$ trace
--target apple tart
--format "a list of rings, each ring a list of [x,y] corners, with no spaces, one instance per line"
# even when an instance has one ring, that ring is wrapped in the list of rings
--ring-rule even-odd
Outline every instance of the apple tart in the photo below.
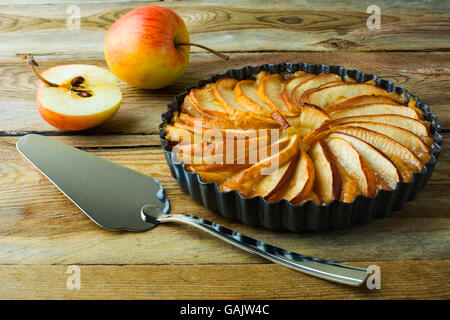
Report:
[[[170,155],[169,164],[182,163],[184,171],[190,174],[198,174],[202,183],[210,184],[215,183],[222,194],[236,190],[242,199],[249,199],[260,196],[266,204],[287,200],[291,206],[297,206],[309,201],[323,207],[337,200],[342,203],[353,203],[359,195],[373,200],[380,191],[395,191],[399,183],[409,184],[416,175],[424,171],[424,165],[429,163],[436,148],[434,130],[425,118],[431,115],[418,106],[417,99],[413,99],[403,90],[398,90],[389,82],[371,77],[355,79],[341,68],[335,73],[317,73],[300,67],[306,64],[300,64],[295,72],[275,72],[269,68],[256,68],[252,77],[221,76],[207,83],[203,83],[186,91],[161,127],[163,144]],[[171,169],[175,177],[180,178],[180,174]]]
[[[253,80],[237,80],[225,77],[199,88],[193,88],[185,98],[180,110],[165,127],[167,138],[173,145],[175,152],[174,156],[187,164],[187,171],[198,173],[204,182],[217,182],[222,191],[238,190],[244,197],[261,196],[269,202],[285,199],[295,204],[310,200],[324,205],[335,199],[351,203],[357,195],[373,197],[379,189],[393,190],[398,182],[410,182],[413,173],[422,171],[423,164],[429,161],[433,139],[430,134],[427,122],[423,121],[423,112],[416,107],[413,100],[408,104],[403,104],[404,97],[376,86],[373,81],[358,83],[350,78],[344,79],[334,73],[317,75],[300,71],[294,73],[272,74],[260,71]],[[261,148],[272,149],[278,152],[262,152]],[[251,154],[264,155],[250,160]],[[236,139],[230,143],[226,138],[231,136]],[[227,157],[227,149],[233,158]],[[274,163],[272,170],[267,167]]]

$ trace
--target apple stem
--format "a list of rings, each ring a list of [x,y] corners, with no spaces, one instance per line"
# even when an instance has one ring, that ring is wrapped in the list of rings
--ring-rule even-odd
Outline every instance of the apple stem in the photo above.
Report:
[[[176,46],[195,46],[203,49],[209,51],[209,52],[214,54],[225,60],[229,60],[229,56],[222,53],[216,51],[212,49],[202,45],[194,43],[176,43]]]
[[[38,65],[33,56],[34,55],[29,54],[25,54],[23,57],[23,60],[27,60],[27,65],[36,76],[40,80],[46,84],[46,85],[54,87],[59,87],[59,85],[54,83],[50,82],[44,78],[36,71],[35,66],[39,66]]]

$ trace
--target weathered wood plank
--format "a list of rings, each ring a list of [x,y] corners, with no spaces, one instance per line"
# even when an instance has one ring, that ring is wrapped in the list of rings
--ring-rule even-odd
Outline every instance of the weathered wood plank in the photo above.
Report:
[[[248,65],[288,62],[294,63],[304,61],[312,64],[321,63],[331,65],[341,65],[350,69],[358,69],[367,73],[372,73],[404,87],[422,99],[438,117],[443,128],[450,128],[450,114],[448,110],[450,76],[450,53],[346,53],[342,52],[322,53],[298,53],[237,53],[231,55],[231,60],[227,62],[220,61],[215,56],[208,54],[193,54],[191,64],[185,75],[175,84],[165,89],[154,91],[149,91],[133,88],[120,81],[123,94],[123,102],[121,108],[112,120],[98,128],[86,132],[86,134],[135,133],[158,133],[158,126],[161,121],[160,115],[166,110],[166,105],[171,102],[176,94],[183,91],[185,87],[191,85],[216,73],[220,73],[232,68],[238,68]],[[20,134],[26,132],[61,132],[43,121],[35,108],[36,79],[20,58],[0,58],[0,132],[7,134]],[[74,58],[39,57],[41,70],[55,65],[73,63]],[[106,67],[104,60],[76,59],[77,63],[86,63]]]
[[[448,282],[450,263],[447,259],[436,261],[367,261],[356,264],[361,266],[378,265],[381,271],[381,290],[370,290],[366,288],[353,288],[320,280],[274,264],[250,265],[228,265],[224,266],[204,265],[171,266],[169,265],[81,266],[81,290],[68,290],[66,286],[68,274],[66,274],[67,266],[55,265],[36,265],[30,266],[0,265],[0,299],[197,299],[202,300],[217,299],[334,299],[338,297],[342,299],[450,299]],[[171,310],[167,316],[176,315],[180,310]]]
[[[386,1],[379,4],[381,11],[381,30],[369,30],[366,25],[369,15],[365,11],[371,3],[359,4],[340,2],[298,2],[291,1],[272,3],[267,1],[258,3],[239,1],[225,6],[220,2],[187,3],[183,2],[158,3],[174,10],[181,15],[190,31],[192,40],[222,51],[233,52],[268,50],[297,51],[327,51],[346,50],[350,51],[411,50],[449,50],[450,23],[448,17],[450,6],[443,3],[437,6],[421,4],[420,6],[403,1],[394,5]],[[67,12],[68,4],[16,5],[1,6],[1,17],[2,23],[0,30],[0,55],[13,55],[31,51],[37,54],[75,54],[102,55],[104,35],[113,22],[129,10],[148,3],[144,2],[126,2],[124,3],[98,3],[94,6],[90,4],[78,3],[81,14],[81,28],[73,30],[67,29],[67,20],[71,14]],[[200,49],[192,48],[196,53]]]
[[[183,264],[198,263],[261,263],[261,259],[245,253],[188,226],[174,224],[161,226],[147,233],[116,233],[100,229],[23,158],[16,152],[14,144],[18,137],[2,137],[0,141],[0,174],[2,182],[0,188],[0,262],[22,264],[57,263],[102,264],[153,263]],[[171,202],[171,212],[194,214],[214,221],[243,233],[284,248],[310,255],[338,261],[388,260],[409,259],[440,259],[449,258],[447,244],[450,239],[448,211],[442,209],[450,206],[450,200],[447,196],[450,188],[449,173],[450,157],[445,146],[434,174],[427,187],[414,202],[408,204],[402,211],[393,213],[391,217],[375,221],[367,225],[345,230],[337,230],[332,232],[295,234],[286,232],[274,232],[222,218],[190,199],[188,195],[181,191],[176,182],[170,175],[161,149],[156,147],[134,148],[133,142],[134,136],[118,135],[112,141],[110,136],[72,137],[56,137],[66,143],[87,148],[94,146],[104,146],[108,148],[88,151],[156,178],[162,183]],[[130,144],[132,148],[110,148],[114,145],[122,146]]]

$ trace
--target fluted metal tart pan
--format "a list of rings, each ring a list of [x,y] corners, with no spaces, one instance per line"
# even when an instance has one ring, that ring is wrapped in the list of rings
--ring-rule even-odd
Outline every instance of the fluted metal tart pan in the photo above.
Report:
[[[166,159],[172,175],[178,182],[182,190],[188,192],[193,199],[200,202],[207,208],[217,212],[225,217],[241,221],[246,224],[257,225],[274,230],[289,230],[294,232],[309,231],[322,231],[349,227],[366,224],[375,219],[387,217],[391,212],[402,209],[406,203],[415,199],[420,190],[424,188],[431,176],[441,151],[442,137],[436,115],[431,113],[428,106],[420,102],[419,98],[408,93],[405,89],[396,86],[390,81],[379,78],[371,74],[365,74],[357,70],[347,70],[340,66],[329,66],[321,64],[311,65],[303,62],[295,64],[286,63],[276,64],[266,64],[259,66],[249,66],[239,69],[231,69],[224,73],[213,75],[210,79],[201,81],[195,85],[186,88],[184,92],[177,95],[172,103],[168,104],[168,110],[162,114],[162,122],[159,127],[162,146],[164,150]],[[251,79],[260,71],[275,73],[303,71],[316,74],[327,73],[335,73],[343,78],[347,75],[359,82],[374,80],[376,85],[389,91],[404,94],[406,103],[411,99],[417,100],[417,107],[424,112],[424,119],[430,123],[430,129],[433,139],[431,159],[424,165],[421,172],[414,173],[411,181],[407,183],[403,182],[397,183],[395,190],[379,190],[374,197],[358,196],[349,204],[336,199],[325,205],[319,205],[312,201],[308,201],[300,205],[294,205],[286,200],[281,200],[277,202],[269,202],[259,196],[251,198],[245,198],[237,191],[222,192],[217,183],[208,183],[201,181],[200,174],[186,171],[185,164],[173,161],[169,143],[165,138],[164,124],[170,123],[174,111],[178,111],[186,96],[192,88],[200,88],[208,83],[212,83],[223,77],[233,78],[237,80]]]

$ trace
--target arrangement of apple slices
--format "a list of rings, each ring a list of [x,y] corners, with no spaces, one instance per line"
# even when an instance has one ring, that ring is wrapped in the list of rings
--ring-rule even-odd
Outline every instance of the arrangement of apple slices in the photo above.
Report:
[[[179,111],[174,113],[170,123],[165,126],[166,138],[170,143],[175,161],[184,162],[188,171],[197,172],[204,182],[217,182],[222,191],[238,190],[245,198],[260,196],[270,202],[286,199],[295,205],[311,200],[323,206],[334,200],[352,202],[359,195],[374,197],[379,189],[394,190],[398,182],[409,182],[415,172],[419,172],[430,159],[432,139],[428,124],[423,118],[423,112],[415,106],[415,102],[404,103],[404,97],[387,91],[371,82],[361,83],[349,78],[343,79],[335,74],[311,74],[299,71],[294,73],[280,74],[258,73],[254,78],[240,81],[228,78],[222,78],[199,89],[192,89],[185,99]]]

